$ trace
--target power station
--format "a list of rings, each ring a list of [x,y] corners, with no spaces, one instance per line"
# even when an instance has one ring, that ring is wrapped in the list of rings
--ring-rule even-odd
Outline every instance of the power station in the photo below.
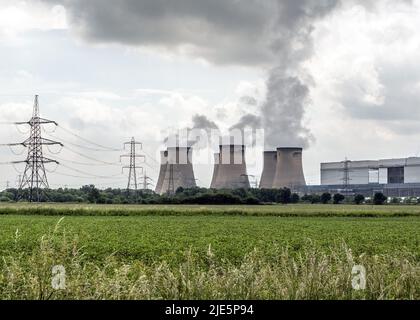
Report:
[[[303,149],[299,147],[280,147],[275,150],[263,152],[263,167],[259,187],[263,189],[273,189],[288,188],[300,194],[341,193],[347,195],[362,194],[366,196],[370,196],[377,192],[381,192],[388,196],[397,197],[420,197],[420,157],[356,161],[346,160],[338,162],[320,163],[321,184],[307,186],[303,168]],[[41,189],[49,187],[46,177],[44,165],[53,162],[77,173],[80,178],[112,178],[112,176],[101,176],[73,168],[52,159],[43,156],[43,146],[59,145],[90,160],[103,165],[119,165],[83,155],[72,150],[68,147],[59,142],[41,137],[41,126],[45,124],[58,124],[54,122],[39,117],[38,95],[35,98],[33,116],[29,122],[16,122],[17,125],[29,124],[31,134],[29,138],[21,143],[9,143],[4,146],[21,146],[28,147],[28,158],[24,161],[14,161],[5,164],[11,164],[26,163],[24,175],[19,180],[19,189],[29,188],[29,201],[41,201]],[[229,137],[230,141],[225,144],[221,138],[218,145],[218,151],[214,155],[214,164],[210,189],[247,189],[251,187],[249,178],[254,176],[248,174],[246,158],[246,147],[243,142],[239,143],[234,143],[233,137]],[[177,142],[175,147],[168,147],[160,153],[160,167],[155,189],[155,193],[172,195],[181,187],[185,189],[197,187],[192,160],[193,146],[180,147],[177,136]],[[136,154],[136,145],[141,144],[133,139],[125,144],[131,146],[130,153],[121,157],[130,157],[130,166],[122,167],[130,169],[127,191],[138,189],[136,168],[142,168],[137,166],[136,158],[145,156]],[[92,145],[100,151],[119,151],[90,141],[67,130],[62,129]],[[148,176],[144,175],[143,188],[147,189],[147,182]],[[73,161],[72,163],[84,165],[95,165],[95,163],[82,163]],[[64,175],[74,177],[69,173]]]
[[[213,174],[210,187],[211,189],[215,189],[216,187],[217,177],[219,169],[220,161],[220,155],[219,153],[215,153],[214,156],[214,165]]]
[[[166,151],[161,152],[161,163],[160,170],[155,192],[159,194],[166,194],[171,195],[175,193],[178,188],[193,188],[197,186],[192,163],[192,147],[168,147]]]
[[[276,175],[277,161],[277,151],[265,151],[263,157],[264,157],[263,162],[263,170],[262,175],[260,181],[260,188],[263,189],[269,189],[273,188],[275,175]]]
[[[264,167],[260,183],[260,188],[275,189],[288,187],[293,190],[306,186],[306,183],[303,170],[302,155],[303,149],[301,148],[282,147],[277,149],[277,151],[270,151],[264,152]]]
[[[333,162],[321,164],[321,185],[308,187],[306,190],[301,190],[301,192],[312,193],[331,192],[338,192],[351,195],[356,194],[362,194],[366,196],[370,196],[377,192],[381,192],[390,197],[416,197],[420,196],[420,158],[415,157],[409,158],[370,160]]]
[[[302,148],[283,148],[272,151],[264,152],[264,168],[260,183],[260,188],[268,189],[289,188],[293,190],[301,190],[306,184],[303,170],[302,157]],[[246,147],[242,144],[219,144],[219,152],[214,154],[214,163],[213,172],[210,189],[229,189],[250,188],[249,176],[247,171],[246,158]],[[160,194],[170,194],[176,191],[178,187],[189,188],[196,186],[192,162],[192,148],[169,148],[165,151],[161,151],[161,159],[159,175],[155,191]]]
[[[250,188],[250,184],[246,166],[245,153],[245,145],[239,145],[229,144],[219,146],[220,153],[215,155],[215,162],[213,178],[211,184],[211,188],[216,189],[227,189]]]
[[[160,167],[159,174],[155,190],[156,193],[161,194],[162,192],[162,188],[165,177],[165,173],[166,174],[168,158],[167,159],[168,154],[167,151],[161,151],[160,154]]]
[[[355,185],[380,184],[405,184],[420,183],[420,158],[405,158],[401,159],[389,159],[375,160],[353,161],[347,161],[348,179],[348,185]],[[345,170],[345,162],[333,162],[329,163],[321,163],[321,185],[337,185],[342,183],[344,168]]]

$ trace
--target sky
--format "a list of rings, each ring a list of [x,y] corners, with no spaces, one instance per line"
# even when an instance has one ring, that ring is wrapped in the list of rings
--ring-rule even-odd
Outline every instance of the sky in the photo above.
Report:
[[[60,127],[44,126],[43,137],[63,142],[65,147],[44,148],[45,156],[60,161],[60,166],[47,165],[49,185],[75,187],[92,183],[100,187],[126,187],[128,172],[121,169],[120,155],[128,153],[122,146],[133,137],[143,144],[139,153],[146,155],[146,163],[141,164],[152,179],[157,180],[160,151],[168,134],[176,129],[217,127],[224,133],[231,127],[265,129],[264,146],[248,151],[248,172],[258,181],[262,168],[262,151],[284,146],[304,146],[304,171],[308,184],[320,184],[320,162],[407,157],[420,155],[420,52],[420,1],[297,0],[139,0],[91,1],[73,0],[0,0],[0,144],[24,141],[28,137],[27,126],[14,126],[12,122],[30,120],[35,93],[39,95],[41,116],[58,122]],[[0,189],[16,184],[25,164],[9,165],[11,161],[25,160],[25,148],[0,146]],[[211,183],[212,163],[204,164],[212,150],[201,150],[197,147],[194,154],[197,183],[205,187]]]

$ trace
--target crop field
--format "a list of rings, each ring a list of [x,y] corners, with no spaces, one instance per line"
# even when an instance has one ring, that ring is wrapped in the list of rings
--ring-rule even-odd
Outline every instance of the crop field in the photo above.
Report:
[[[99,205],[77,204],[42,204],[38,205],[20,204],[0,204],[0,215],[41,215],[64,216],[148,216],[152,215],[165,216],[188,216],[207,215],[214,216],[218,215],[227,216],[263,216],[292,217],[300,216],[309,217],[374,217],[385,216],[404,217],[411,216],[420,217],[420,206],[410,205],[411,206],[397,205],[393,206],[389,205],[385,206],[359,205],[361,206],[349,205],[307,205],[303,204],[291,205]]]
[[[19,205],[0,205],[0,299],[71,299],[309,299],[420,299],[420,206],[338,206],[306,205],[284,206],[126,206],[43,205],[41,206]],[[55,265],[64,265],[67,273],[66,289],[59,291],[51,290],[51,268]],[[352,267],[358,263],[367,269],[367,289],[359,291],[352,289]]]

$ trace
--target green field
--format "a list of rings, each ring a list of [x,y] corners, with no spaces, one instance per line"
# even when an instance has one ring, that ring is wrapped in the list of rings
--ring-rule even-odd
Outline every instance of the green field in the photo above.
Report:
[[[391,206],[381,206],[363,205],[359,206],[349,205],[307,205],[303,204],[295,205],[258,205],[254,206],[240,205],[227,205],[223,206],[211,205],[99,205],[77,204],[43,204],[39,205],[19,204],[0,204],[0,215],[43,215],[66,216],[148,216],[152,215],[165,216],[188,216],[207,215],[214,216],[218,215],[227,216],[264,216],[291,217],[302,216],[307,217],[311,216],[320,217],[374,217],[385,216],[404,217],[411,216],[420,217],[420,206],[405,206],[401,205]]]
[[[326,206],[318,205],[274,206],[115,206],[51,205],[35,206],[21,205],[0,207],[0,254],[3,258],[0,273],[0,298],[44,298],[48,295],[38,288],[44,282],[48,283],[50,266],[56,264],[63,264],[71,270],[73,281],[97,282],[93,278],[101,278],[102,283],[114,283],[117,278],[123,287],[114,288],[111,284],[107,287],[80,291],[80,283],[66,292],[54,293],[56,298],[231,298],[235,299],[262,298],[331,298],[420,299],[419,276],[420,254],[420,206]],[[355,262],[364,263],[371,272],[368,282],[369,289],[363,292],[356,292],[350,288],[351,267]],[[122,275],[115,271],[130,268],[130,272]],[[45,273],[45,278],[39,277],[38,267]],[[249,287],[258,285],[259,290],[250,291]],[[299,289],[299,285],[308,281],[306,288]],[[16,279],[16,274],[21,274],[23,283]],[[142,285],[133,292],[128,288]],[[15,279],[10,283],[11,271]],[[182,271],[187,264],[189,272]],[[138,282],[140,278],[148,283]],[[79,274],[83,268],[85,275]],[[242,273],[250,278],[243,278]]]

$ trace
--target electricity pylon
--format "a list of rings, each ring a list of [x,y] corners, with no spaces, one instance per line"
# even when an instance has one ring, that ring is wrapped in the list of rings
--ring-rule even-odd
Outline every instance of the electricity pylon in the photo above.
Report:
[[[351,161],[349,161],[346,157],[343,163],[344,164],[343,175],[344,175],[342,181],[343,179],[343,184],[346,195],[348,195],[348,191],[351,179],[350,176],[351,169],[350,171],[350,165]]]
[[[43,145],[58,145],[63,146],[63,144],[59,142],[44,138],[41,135],[42,125],[51,124],[58,126],[57,122],[46,119],[40,117],[38,98],[36,94],[33,109],[33,114],[31,119],[27,122],[16,122],[17,125],[30,125],[30,137],[21,143],[9,144],[11,146],[21,145],[28,148],[28,154],[25,161],[17,161],[13,163],[26,163],[25,170],[19,186],[20,194],[24,188],[29,188],[29,202],[41,202],[41,189],[48,189],[49,187],[48,181],[45,169],[45,164],[52,163],[60,164],[56,160],[50,159],[43,156]]]
[[[127,188],[127,193],[128,195],[133,186],[136,193],[136,195],[138,190],[137,175],[137,168],[143,170],[143,167],[137,166],[137,162],[136,159],[139,158],[144,158],[144,156],[136,153],[136,145],[138,145],[142,146],[142,143],[138,142],[136,142],[134,137],[133,137],[130,142],[128,142],[124,143],[124,147],[125,149],[126,145],[130,145],[130,154],[122,155],[121,154],[121,158],[124,157],[128,157],[130,158],[130,162],[129,166],[123,166],[123,170],[125,169],[129,169],[129,172]]]
[[[142,184],[143,184],[142,188],[145,192],[146,191],[150,188],[147,188],[152,185],[152,183],[148,181],[152,181],[152,180],[147,174],[146,170],[144,170],[144,173],[142,178],[143,180]]]

